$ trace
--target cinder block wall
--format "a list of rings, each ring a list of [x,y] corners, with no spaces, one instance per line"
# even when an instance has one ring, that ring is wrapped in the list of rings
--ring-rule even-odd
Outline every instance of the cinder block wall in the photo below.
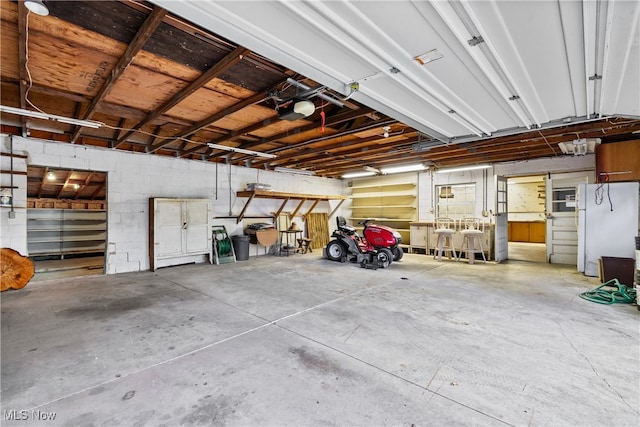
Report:
[[[0,176],[0,185],[4,187],[14,186],[13,197],[13,212],[10,216],[12,209],[8,207],[0,207],[0,247],[8,247],[13,249],[23,255],[27,255],[26,232],[26,213],[27,159],[13,157],[13,170],[22,174],[14,174],[12,181],[10,173],[2,173]],[[11,171],[10,145],[10,141],[8,136],[0,135],[0,169],[3,171]]]
[[[236,197],[236,191],[245,189],[247,183],[258,182],[271,185],[274,191],[314,194],[343,195],[343,188],[340,180],[273,172],[262,170],[137,153],[129,153],[108,149],[18,137],[14,137],[14,152],[27,155],[29,165],[46,166],[57,168],[100,171],[107,173],[107,238],[108,244],[106,264],[107,274],[149,270],[148,243],[148,198],[153,197],[206,198],[211,201],[212,217],[237,215],[246,203],[246,199]],[[11,247],[26,255],[26,209],[21,208],[19,217],[10,224],[6,220],[7,215],[2,211],[2,235],[3,245]],[[269,215],[280,207],[281,201],[262,199],[251,202],[247,215]],[[245,223],[236,224],[235,218],[213,220],[214,225],[224,225],[231,235],[242,234]],[[26,206],[26,176],[16,191],[16,201],[20,200],[21,206]],[[338,201],[320,203],[313,212],[331,212]],[[284,211],[293,211],[299,202],[290,202]],[[305,214],[310,204],[299,211]],[[253,247],[250,253],[256,253]]]

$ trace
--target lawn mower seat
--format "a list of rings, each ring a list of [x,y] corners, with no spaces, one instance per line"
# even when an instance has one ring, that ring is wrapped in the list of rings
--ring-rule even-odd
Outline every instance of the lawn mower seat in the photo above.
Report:
[[[356,233],[356,231],[355,227],[347,225],[346,222],[345,218],[339,215],[336,219],[338,229],[346,233],[347,234],[351,235]]]

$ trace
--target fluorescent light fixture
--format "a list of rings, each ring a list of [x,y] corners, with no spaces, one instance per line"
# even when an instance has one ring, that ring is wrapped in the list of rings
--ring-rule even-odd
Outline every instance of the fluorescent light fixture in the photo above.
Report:
[[[304,175],[315,175],[314,171],[299,169],[290,168],[282,167],[275,167],[274,170],[276,172],[290,173]]]
[[[104,124],[96,121],[83,120],[61,116],[34,111],[6,106],[0,104],[0,112],[8,113],[28,117],[59,122],[79,126],[93,128],[100,128]]]
[[[577,139],[570,142],[562,142],[558,143],[560,150],[565,154],[581,155],[585,155],[588,153],[595,153],[595,147],[601,142],[601,138],[580,138],[582,139]]]
[[[422,164],[412,164],[414,165],[409,165],[394,167],[384,168],[380,170],[384,174],[392,174],[397,173],[408,172],[421,171],[426,169],[426,167]]]
[[[369,166],[364,166],[363,169],[368,172],[373,172],[371,173],[377,174],[381,172],[379,169]]]
[[[45,16],[49,15],[49,11],[47,7],[43,2],[42,0],[24,0],[24,5],[27,9],[36,14],[41,16]]]
[[[210,143],[206,144],[211,148],[216,149],[238,153],[253,155],[260,157],[269,158],[276,158],[277,156],[272,154],[243,149],[239,148]]]
[[[342,175],[342,178],[346,179],[350,178],[367,177],[376,175],[376,173],[374,172],[367,171],[365,172],[357,172],[347,173]]]
[[[466,171],[473,170],[486,169],[491,167],[491,165],[477,165],[473,166],[468,166],[455,168],[443,169],[436,170],[435,173],[448,173]]]

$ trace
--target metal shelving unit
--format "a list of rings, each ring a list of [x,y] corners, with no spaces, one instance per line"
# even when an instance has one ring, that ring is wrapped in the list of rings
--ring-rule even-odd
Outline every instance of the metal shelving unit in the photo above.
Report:
[[[51,209],[27,209],[27,247],[30,256],[59,256],[63,259],[65,255],[78,254],[87,254],[91,253],[104,254],[106,245],[106,210]]]

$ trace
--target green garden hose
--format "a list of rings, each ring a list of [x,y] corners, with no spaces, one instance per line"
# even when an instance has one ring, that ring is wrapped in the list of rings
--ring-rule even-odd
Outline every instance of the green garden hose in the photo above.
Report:
[[[231,251],[231,242],[228,238],[223,240],[217,240],[216,243],[219,256],[226,256],[230,255]]]
[[[602,304],[625,303],[636,303],[636,290],[619,283],[618,279],[613,278],[595,289],[579,294],[580,297],[588,301]],[[614,290],[602,289],[606,287],[618,288]]]

